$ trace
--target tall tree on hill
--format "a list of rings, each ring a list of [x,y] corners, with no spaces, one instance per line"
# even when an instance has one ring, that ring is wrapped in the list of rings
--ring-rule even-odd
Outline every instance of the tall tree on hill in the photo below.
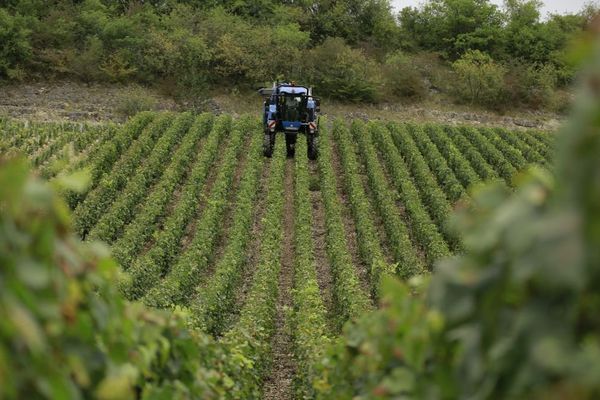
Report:
[[[431,0],[420,8],[407,7],[400,12],[399,20],[404,36],[412,39],[417,48],[439,51],[452,59],[459,58],[466,50],[478,50],[492,54],[502,47],[502,36],[503,21],[502,14],[496,5],[492,4],[489,0]]]
[[[390,32],[396,29],[389,0],[303,0],[291,2],[287,0],[278,0],[279,4],[283,5],[300,7],[306,17],[303,21],[299,21],[305,29],[311,31],[311,39],[318,44],[328,37],[342,37],[349,43],[353,44],[364,41],[373,36],[379,35],[382,39],[386,36],[390,38]]]
[[[572,75],[566,64],[563,50],[586,25],[586,18],[583,12],[579,14],[558,15],[554,14],[548,16],[546,21],[542,21],[541,8],[543,3],[537,0],[505,0],[506,18],[506,26],[504,30],[505,40],[505,57],[512,60],[517,59],[526,63],[537,64],[550,64],[559,71],[559,76],[564,80]]]

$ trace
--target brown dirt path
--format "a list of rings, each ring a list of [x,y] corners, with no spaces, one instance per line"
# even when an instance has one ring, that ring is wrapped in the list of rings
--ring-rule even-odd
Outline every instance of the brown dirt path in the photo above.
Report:
[[[0,84],[0,116],[29,120],[44,121],[74,121],[101,122],[109,120],[120,121],[126,120],[123,112],[124,104],[140,99],[150,103],[152,110],[183,110],[187,108],[185,104],[179,104],[156,89],[130,84],[85,84],[67,80]],[[549,112],[526,110],[513,110],[506,115],[467,106],[461,106],[450,103],[444,96],[433,95],[428,101],[412,104],[392,103],[368,104],[349,104],[331,101],[323,109],[332,117],[368,119],[387,119],[401,122],[408,121],[419,123],[426,122],[434,122],[454,125],[461,124],[496,127],[524,130],[532,128],[547,130],[556,130],[561,126],[564,116]],[[217,114],[230,113],[238,115],[246,113],[255,113],[261,101],[252,91],[243,91],[236,95],[226,93],[219,88],[210,91],[206,109]]]
[[[271,344],[273,359],[271,372],[264,383],[263,391],[265,400],[281,400],[293,398],[293,381],[295,374],[295,366],[293,354],[293,339],[288,322],[287,314],[292,308],[292,293],[294,274],[294,200],[293,196],[294,190],[294,159],[286,160],[284,219],[283,224],[284,234],[277,306],[276,329]]]
[[[85,84],[66,80],[57,81],[17,83],[2,85],[0,89],[0,113],[15,118],[43,121],[77,121],[100,122],[108,120],[122,121],[126,118],[121,109],[127,101],[141,99],[152,104],[152,108],[158,110],[175,110],[179,108],[173,100],[161,95],[155,91],[131,84],[127,85],[109,84]]]

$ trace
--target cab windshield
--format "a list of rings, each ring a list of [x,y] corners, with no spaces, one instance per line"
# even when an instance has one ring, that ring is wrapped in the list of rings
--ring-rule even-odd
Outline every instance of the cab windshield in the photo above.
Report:
[[[281,105],[283,109],[282,112],[284,121],[299,121],[303,114],[304,109],[303,104],[303,100],[302,96],[300,96],[289,94],[280,97]]]

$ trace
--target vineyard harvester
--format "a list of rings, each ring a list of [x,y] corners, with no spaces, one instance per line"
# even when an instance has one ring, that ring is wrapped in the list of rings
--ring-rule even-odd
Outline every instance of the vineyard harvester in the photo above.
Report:
[[[259,93],[264,97],[263,110],[263,122],[264,132],[263,153],[265,157],[272,157],[277,132],[285,133],[287,156],[292,158],[295,154],[295,145],[299,134],[305,134],[307,142],[307,155],[309,159],[314,160],[318,157],[318,135],[319,131],[318,120],[318,114],[320,110],[320,100],[312,96],[312,88],[301,86],[297,86],[293,83],[285,83],[275,82],[271,88],[260,88]]]

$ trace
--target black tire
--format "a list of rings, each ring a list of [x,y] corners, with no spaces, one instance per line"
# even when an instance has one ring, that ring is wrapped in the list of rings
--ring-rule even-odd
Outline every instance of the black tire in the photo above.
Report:
[[[275,134],[266,132],[264,135],[263,148],[263,153],[264,157],[270,158],[272,157],[275,141]]]
[[[316,160],[318,157],[318,139],[316,135],[308,135],[307,138],[307,156],[309,160]]]
[[[292,159],[295,155],[295,136],[286,134],[286,143],[287,157]]]

